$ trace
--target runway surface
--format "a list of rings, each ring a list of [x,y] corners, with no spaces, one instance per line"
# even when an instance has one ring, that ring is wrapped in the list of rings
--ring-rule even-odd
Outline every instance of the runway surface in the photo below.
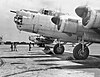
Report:
[[[66,50],[63,55],[48,55],[43,52],[43,48],[40,48],[36,46],[32,48],[32,51],[28,51],[28,46],[22,45],[24,46],[17,46],[18,51],[10,51],[10,46],[1,45],[0,48],[0,58],[1,56],[0,63],[0,77],[100,77],[100,49],[100,45],[96,44],[94,44],[89,47],[90,49],[90,56],[85,60],[75,60],[70,57],[73,57],[72,52],[73,47],[69,46],[71,45],[66,45]]]

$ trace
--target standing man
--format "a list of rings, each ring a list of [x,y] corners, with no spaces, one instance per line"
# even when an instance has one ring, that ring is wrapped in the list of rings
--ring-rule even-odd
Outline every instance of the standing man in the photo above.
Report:
[[[17,51],[17,46],[16,48],[17,44],[16,41],[15,43],[14,41],[14,51]]]
[[[12,52],[13,50],[13,43],[11,43],[11,48],[10,46]]]
[[[29,51],[31,51],[31,41],[29,44]]]

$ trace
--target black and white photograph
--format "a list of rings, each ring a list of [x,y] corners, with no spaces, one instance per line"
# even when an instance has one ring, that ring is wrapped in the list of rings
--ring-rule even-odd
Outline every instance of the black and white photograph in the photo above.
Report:
[[[100,77],[100,1],[98,0],[0,0],[0,77]]]

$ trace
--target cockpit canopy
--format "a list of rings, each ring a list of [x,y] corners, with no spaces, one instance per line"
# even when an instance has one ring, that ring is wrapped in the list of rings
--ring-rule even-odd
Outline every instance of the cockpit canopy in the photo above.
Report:
[[[53,16],[64,15],[64,13],[54,11],[46,9],[40,9],[40,11],[39,11],[41,14]]]
[[[46,9],[42,8],[44,9],[40,9],[39,11],[35,11],[23,9],[19,10],[23,12],[34,13],[40,13],[45,15],[54,16],[65,15],[64,13],[51,10]]]
[[[54,11],[46,9],[40,9],[40,11],[39,11],[41,14],[53,16],[55,15]]]

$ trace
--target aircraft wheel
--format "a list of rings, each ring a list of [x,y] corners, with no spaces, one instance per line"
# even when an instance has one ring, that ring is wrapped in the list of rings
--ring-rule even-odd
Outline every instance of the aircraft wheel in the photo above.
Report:
[[[54,53],[57,54],[63,54],[64,52],[64,46],[61,44],[56,44],[53,49]]]
[[[53,54],[51,51],[49,46],[45,46],[44,53],[49,54]]]
[[[87,46],[85,44],[84,47],[84,51],[82,51],[82,44],[78,44],[73,50],[73,54],[74,58],[78,60],[82,60],[87,59],[87,58],[89,55],[89,50]]]

